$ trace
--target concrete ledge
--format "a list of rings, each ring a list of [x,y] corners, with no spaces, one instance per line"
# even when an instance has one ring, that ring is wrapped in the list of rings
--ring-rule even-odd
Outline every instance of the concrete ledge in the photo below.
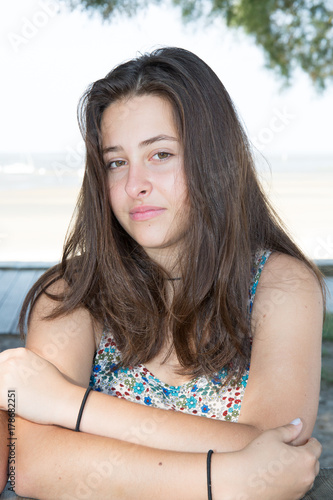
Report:
[[[14,262],[7,261],[9,262],[3,261],[5,262],[0,262],[0,270],[44,270],[48,269],[56,264],[58,263],[56,262],[18,262],[12,261]]]

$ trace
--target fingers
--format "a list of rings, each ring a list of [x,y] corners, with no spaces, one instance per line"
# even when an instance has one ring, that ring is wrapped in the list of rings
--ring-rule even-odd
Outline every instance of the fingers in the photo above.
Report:
[[[10,349],[3,351],[0,355],[0,364],[10,360],[11,361],[19,363],[30,363],[32,368],[44,366],[48,363],[45,359],[33,351],[29,349],[22,347],[17,347],[19,348]]]
[[[308,485],[308,489],[312,488],[314,484],[314,481],[319,472],[320,468],[319,458],[321,454],[322,448],[321,444],[314,438],[310,438],[308,442],[304,445],[297,448],[302,454],[303,460],[303,470],[304,476]]]
[[[320,468],[320,464],[319,460],[317,460],[315,470],[315,475],[317,476],[319,474]]]
[[[2,362],[8,359],[13,353],[17,349],[9,349],[2,351],[0,354],[0,362]]]
[[[296,420],[299,422],[293,421],[296,423],[291,423],[274,429],[275,432],[277,432],[282,442],[287,443],[285,444],[290,443],[298,437],[301,432],[303,426],[303,422],[299,419]]]
[[[7,349],[1,352],[0,355],[0,362],[3,362],[9,359],[14,356],[16,357],[20,356],[24,354],[26,350],[24,347],[16,347],[18,348],[8,349]]]
[[[322,446],[318,441],[316,438],[311,437],[308,441],[304,446],[306,448],[314,455],[317,460],[318,460],[322,452]]]

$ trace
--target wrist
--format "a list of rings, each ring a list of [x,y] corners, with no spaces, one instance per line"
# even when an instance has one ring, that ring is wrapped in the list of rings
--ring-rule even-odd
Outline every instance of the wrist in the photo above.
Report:
[[[57,406],[55,414],[55,420],[54,424],[59,426],[74,430],[76,425],[78,414],[81,406],[82,400],[86,391],[86,388],[76,385],[66,381],[66,385],[62,393],[61,400]]]
[[[212,500],[235,500],[241,498],[248,498],[246,496],[242,497],[244,493],[243,486],[244,468],[242,468],[243,464],[241,458],[241,451],[232,452],[214,453],[211,462],[211,482]]]
[[[78,432],[80,431],[80,426],[83,413],[86,402],[89,395],[92,390],[92,388],[93,387],[89,386],[88,387],[86,390],[81,403],[78,415],[75,428],[75,431]]]

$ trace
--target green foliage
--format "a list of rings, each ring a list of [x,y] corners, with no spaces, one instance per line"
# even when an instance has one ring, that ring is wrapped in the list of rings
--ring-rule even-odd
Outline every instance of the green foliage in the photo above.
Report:
[[[326,316],[323,329],[323,336],[322,359],[322,366],[321,381],[328,386],[333,386],[333,344],[332,346],[333,338],[333,312],[329,313],[326,313]]]
[[[323,328],[323,340],[326,341],[333,341],[333,313],[326,313],[326,316]]]
[[[81,7],[83,10],[94,11],[98,11],[102,16],[104,20],[111,19],[112,15],[118,12],[119,13],[124,14],[130,17],[136,13],[139,8],[144,8],[148,6],[149,0],[67,0],[71,8]]]
[[[326,383],[328,385],[333,385],[333,371],[323,367],[321,375],[321,379],[322,383]]]
[[[254,39],[258,46],[263,47],[267,67],[274,70],[289,83],[295,69],[300,68],[307,73],[318,90],[322,90],[333,77],[333,5],[332,0],[317,1],[313,0],[169,0],[175,6],[181,9],[183,20],[194,22],[202,17],[211,22],[219,16],[224,19],[228,27],[242,30],[248,35]],[[72,8],[79,7],[91,11],[98,11],[104,19],[112,19],[112,15],[117,13],[133,16],[140,10],[145,9],[149,4],[162,5],[166,0],[66,0]]]

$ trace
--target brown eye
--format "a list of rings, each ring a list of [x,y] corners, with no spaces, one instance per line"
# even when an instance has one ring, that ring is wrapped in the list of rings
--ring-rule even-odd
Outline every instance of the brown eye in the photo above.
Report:
[[[155,154],[152,158],[155,159],[163,160],[169,158],[167,157],[173,156],[169,153],[165,152],[161,151],[163,152],[159,152]]]
[[[108,163],[107,168],[111,169],[115,169],[124,166],[126,163],[126,161],[122,160],[115,160]]]

